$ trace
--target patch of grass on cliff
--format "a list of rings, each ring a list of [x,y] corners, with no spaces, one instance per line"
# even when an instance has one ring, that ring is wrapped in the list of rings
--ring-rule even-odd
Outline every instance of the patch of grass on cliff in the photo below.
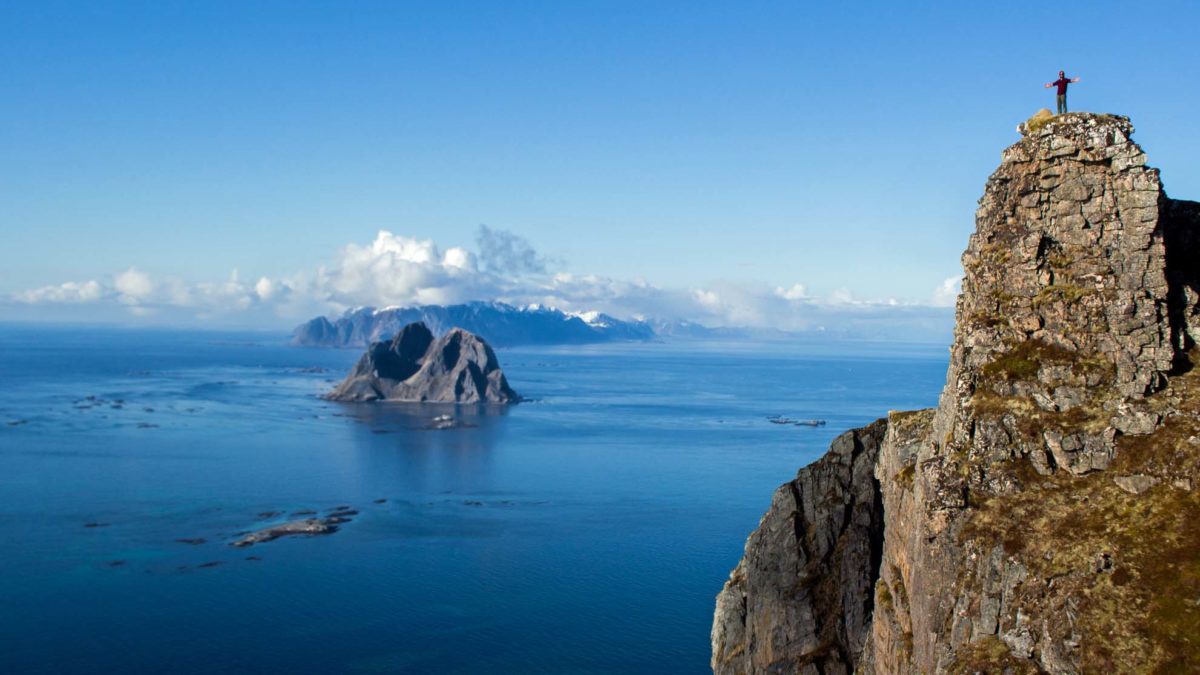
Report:
[[[921,441],[926,437],[936,411],[933,407],[911,411],[890,411],[888,415],[889,439],[901,446]],[[914,458],[910,457],[907,464],[900,469],[893,477],[893,482],[906,490],[911,490],[914,483],[916,467]]]
[[[1069,305],[1088,295],[1094,294],[1096,290],[1071,284],[1057,284],[1042,288],[1031,301],[1033,308],[1037,309],[1050,304],[1060,303]]]
[[[902,607],[907,611],[909,606],[909,600],[907,591],[901,571],[895,564],[890,564],[890,570],[894,585],[896,595]]]
[[[923,409],[900,411],[890,411],[888,415],[888,426],[896,433],[902,433],[908,430],[915,425],[925,426],[937,410],[934,408],[925,408]]]
[[[1065,268],[1076,261],[1074,257],[1069,255],[1060,249],[1055,249],[1047,254],[1044,261],[1050,266],[1056,268]]]
[[[1001,541],[1005,552],[1029,568],[1031,578],[1016,589],[1012,602],[1037,624],[1036,608],[1043,605],[1048,581],[1053,578],[1055,596],[1080,598],[1077,630],[1080,634],[1083,672],[1190,672],[1200,660],[1200,518],[1200,490],[1194,489],[1200,474],[1200,448],[1190,440],[1200,434],[1200,372],[1193,371],[1172,379],[1168,388],[1156,394],[1150,401],[1168,401],[1179,409],[1153,435],[1120,437],[1117,456],[1108,470],[1077,478],[1062,470],[1053,476],[1027,479],[1024,490],[1001,496],[982,497],[959,534],[962,545],[985,550]],[[1163,482],[1137,496],[1124,492],[1113,481],[1115,475],[1145,474],[1164,478]],[[979,671],[998,672],[999,661],[988,665],[987,658],[1003,658],[998,648],[990,652],[986,645],[973,650],[963,662]],[[1192,489],[1181,489],[1170,482],[1184,477],[1191,481]]]
[[[968,317],[968,321],[990,327],[1000,325],[1005,322],[1005,315],[1009,313],[1008,309],[1016,297],[1005,291],[997,289],[991,289],[984,298],[977,300],[975,308]]]
[[[1093,376],[1091,382],[1111,380],[1115,375],[1115,366],[1099,355],[1087,355],[1036,339],[1030,339],[1017,344],[982,367],[980,372],[982,389],[986,389],[989,385],[1000,382],[1029,382],[1037,379],[1043,365],[1070,365],[1071,372],[1078,377]],[[1048,387],[1054,385],[1047,382]]]
[[[910,411],[888,411],[888,426],[891,437],[905,443],[914,441],[924,437],[936,411],[933,407]]]
[[[1054,118],[1054,114],[1047,109],[1043,108],[1038,111],[1026,121],[1026,127],[1031,132],[1036,132],[1043,128],[1046,124]]]
[[[894,610],[894,601],[887,583],[883,578],[879,578],[876,583],[876,601],[877,605],[889,611]]]
[[[992,360],[981,369],[981,373],[985,379],[1012,381],[1024,381],[1036,378],[1043,363],[1054,363],[1073,362],[1078,358],[1078,354],[1065,348],[1038,340],[1026,340]]]
[[[980,247],[980,258],[982,262],[994,266],[1003,266],[1011,259],[1012,249],[1015,243],[1004,241],[992,241],[985,244]]]
[[[983,310],[979,310],[968,315],[967,320],[971,323],[990,328],[994,328],[1003,324],[1004,320],[998,313]]]
[[[1089,433],[1098,433],[1108,426],[1111,415],[1098,402],[1062,411],[1041,410],[1032,398],[1021,396],[1001,396],[985,391],[977,391],[971,402],[973,411],[978,418],[1002,418],[1010,414],[1015,424],[1015,431],[1028,438],[1040,437],[1044,431],[1051,430],[1066,434],[1081,431]]]
[[[1018,658],[1012,655],[1007,645],[995,636],[986,636],[958,648],[956,658],[947,671],[953,675],[974,675],[978,673],[1014,675],[1036,674],[1042,672],[1030,661]]]
[[[1019,559],[1040,579],[1056,578],[1056,593],[1081,598],[1078,628],[1084,638],[1082,659],[1085,671],[1138,672],[1182,672],[1180,665],[1200,663],[1200,609],[1191,601],[1200,596],[1200,497],[1169,485],[1160,485],[1140,495],[1129,495],[1113,484],[1109,471],[1085,478],[1056,477],[1038,488],[987,500],[973,516],[961,535],[980,542],[1002,541],[1006,553]],[[1018,592],[1040,593],[1041,582],[1027,582]],[[1037,605],[1037,598],[1031,598],[1027,607]]]

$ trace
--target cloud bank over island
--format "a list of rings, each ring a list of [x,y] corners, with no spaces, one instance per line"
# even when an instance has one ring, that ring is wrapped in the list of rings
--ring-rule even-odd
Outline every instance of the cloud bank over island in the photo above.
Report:
[[[641,279],[620,279],[566,271],[564,262],[542,255],[524,238],[503,230],[480,225],[473,249],[457,246],[443,248],[430,239],[416,239],[382,229],[368,244],[351,243],[341,248],[327,264],[282,278],[244,277],[235,269],[224,281],[190,282],[168,275],[153,275],[133,266],[104,278],[77,280],[11,293],[0,306],[11,319],[129,321],[255,327],[284,327],[319,314],[336,315],[355,306],[447,305],[478,300],[499,301],[520,306],[536,303],[570,312],[601,311],[620,318],[656,321],[689,321],[712,327],[734,327],[790,331],[825,331],[871,338],[948,336],[952,321],[950,310],[958,293],[960,277],[949,277],[923,300],[861,299],[845,288],[824,297],[813,297],[802,282],[772,287],[718,281],[699,288],[663,288]]]

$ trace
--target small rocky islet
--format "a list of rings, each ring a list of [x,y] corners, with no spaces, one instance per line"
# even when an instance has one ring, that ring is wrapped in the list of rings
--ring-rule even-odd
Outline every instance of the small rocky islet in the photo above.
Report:
[[[313,536],[331,534],[338,531],[340,525],[350,522],[360,512],[348,505],[340,505],[330,510],[324,517],[308,517],[273,525],[246,533],[230,543],[230,546],[241,548],[271,541],[288,536]],[[259,513],[260,519],[265,514],[272,514],[268,517],[283,515],[282,510]],[[316,513],[308,510],[295,513]]]
[[[330,534],[337,531],[337,523],[346,521],[340,519],[326,518],[306,518],[268,527],[247,534],[234,541],[229,545],[236,547],[246,547],[274,540],[285,536],[298,535],[317,535]]]
[[[333,534],[361,512],[352,506],[343,504],[327,510],[324,516],[318,515],[318,511],[307,509],[296,510],[290,514],[293,518],[298,515],[311,516],[270,525],[256,530],[237,533],[232,541],[226,541],[229,547],[244,548],[286,537],[295,536],[308,537]],[[228,560],[211,560],[200,563],[175,566],[177,572],[214,568],[223,565]],[[182,537],[174,539],[174,543],[194,547],[203,547],[213,542],[205,537]],[[128,567],[128,560],[114,558],[103,563],[111,569]],[[286,513],[280,509],[257,513],[259,520],[277,517]],[[109,523],[92,521],[82,525],[87,529],[110,527]],[[376,505],[388,504],[388,498],[378,498],[371,501]],[[252,555],[244,557],[245,561],[261,561],[262,557]],[[219,540],[225,536],[218,535]]]
[[[341,504],[321,512],[311,509],[294,510],[288,516],[291,520],[272,524],[252,530],[235,533],[231,541],[226,535],[214,534],[212,538],[197,536],[175,538],[173,543],[202,551],[209,550],[210,545],[223,545],[235,548],[245,548],[287,537],[313,537],[334,534],[360,514],[360,509],[348,504]],[[541,500],[522,502],[507,499],[489,502],[469,499],[446,499],[444,503],[457,504],[465,507],[476,508],[487,506],[502,507],[541,506],[549,503]],[[191,564],[175,565],[174,571],[184,573],[202,569],[212,569],[234,559],[225,559]],[[121,558],[102,562],[106,567],[114,569],[129,567],[129,561]],[[93,521],[82,524],[85,529],[110,527],[110,523]],[[282,509],[255,513],[261,521],[264,514],[272,514],[275,518],[285,513]],[[371,500],[372,505],[383,506],[392,502],[384,496]],[[248,561],[262,561],[261,556],[249,555],[241,559]],[[424,506],[434,506],[438,502],[426,502]],[[146,568],[144,572],[153,573],[154,568]]]
[[[770,424],[803,427],[821,427],[827,424],[826,420],[820,419],[795,419],[780,415],[770,415],[765,418]]]

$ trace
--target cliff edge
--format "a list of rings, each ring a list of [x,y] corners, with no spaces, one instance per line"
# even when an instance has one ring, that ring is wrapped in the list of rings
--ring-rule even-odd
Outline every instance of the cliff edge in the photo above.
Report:
[[[720,673],[1177,672],[1194,670],[1200,662],[1200,376],[1195,346],[1200,324],[1200,204],[1168,198],[1123,116],[1073,113],[1023,124],[1021,140],[1003,152],[1000,165],[987,182],[967,249],[947,381],[936,409],[896,414],[838,440],[828,455],[780,490],[718,598],[713,630],[713,670]],[[872,469],[843,471],[838,481],[817,480],[844,457],[847,436],[864,448],[855,456]],[[797,504],[824,504],[815,511]]]

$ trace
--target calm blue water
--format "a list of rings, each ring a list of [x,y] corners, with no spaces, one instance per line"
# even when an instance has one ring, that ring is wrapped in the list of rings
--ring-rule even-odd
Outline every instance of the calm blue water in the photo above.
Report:
[[[5,326],[0,331],[0,670],[7,672],[211,672],[241,670],[326,673],[635,672],[707,672],[712,603],[777,486],[823,452],[834,435],[896,409],[933,405],[945,374],[946,348],[685,343],[506,350],[498,354],[514,388],[534,401],[492,414],[457,412],[471,427],[439,431],[424,428],[443,409],[328,403],[317,398],[357,359],[357,352],[290,348],[275,336]],[[236,533],[289,519],[261,513],[338,507],[355,506],[361,514],[332,536],[282,539],[245,549],[227,546]],[[765,421],[772,414],[829,420],[823,429],[778,426]]]

